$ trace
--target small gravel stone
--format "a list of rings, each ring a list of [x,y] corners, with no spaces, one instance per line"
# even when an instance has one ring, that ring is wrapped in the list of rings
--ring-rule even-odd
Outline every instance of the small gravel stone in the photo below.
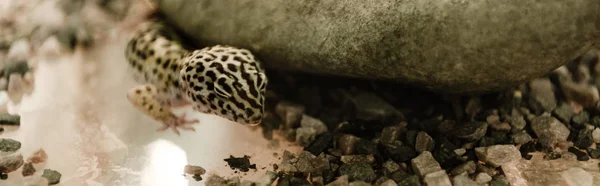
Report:
[[[576,102],[585,108],[593,108],[600,99],[600,95],[598,90],[595,86],[588,84],[584,84],[572,82],[562,82],[562,89],[566,99],[572,102]]]
[[[0,151],[5,152],[14,152],[20,149],[21,147],[21,143],[18,141],[11,139],[6,138],[2,138],[1,140],[0,138]]]
[[[539,116],[534,118],[531,123],[531,127],[535,134],[540,138],[546,138],[546,145],[550,146],[556,143],[564,141],[567,139],[570,133],[569,129],[562,123],[558,120],[550,116]]]
[[[398,185],[395,181],[391,179],[387,179],[387,180],[380,184],[379,186],[398,186]]]
[[[477,168],[477,167],[476,163],[473,161],[468,161],[452,169],[450,173],[453,175],[459,175],[463,173],[474,174]]]
[[[299,145],[303,147],[306,147],[316,139],[317,134],[317,130],[313,129],[315,128],[305,127],[301,127],[297,129],[296,130],[296,137],[295,142]]]
[[[511,135],[511,137],[514,143],[517,144],[524,144],[529,142],[532,141],[532,137],[524,130],[519,132],[518,132]]]
[[[590,122],[590,123],[596,127],[600,127],[600,116],[593,116]]]
[[[370,182],[375,181],[376,177],[377,178],[375,173],[372,167],[369,163],[352,163],[350,164],[343,164],[339,169],[340,175],[347,175],[349,176],[349,180],[353,181],[357,180],[361,181]]]
[[[575,141],[573,145],[581,149],[585,149],[589,147],[593,144],[592,133],[593,126],[589,125],[586,126],[589,126],[581,130],[577,133],[577,136]]]
[[[585,111],[583,111],[576,115],[572,118],[572,123],[576,125],[577,126],[582,126],[587,123],[589,122],[589,114]]]
[[[510,132],[512,128],[510,124],[503,122],[504,123],[500,123],[490,124],[490,126],[493,130],[501,132]]]
[[[455,149],[454,151],[457,156],[461,156],[465,154],[467,152],[465,148],[457,148],[459,149]]]
[[[344,163],[348,164],[349,163],[360,163],[358,162],[372,163],[376,160],[375,159],[373,155],[344,155],[346,156],[341,156],[341,158],[340,160]]]
[[[54,170],[49,169],[45,169],[42,176],[43,177],[47,179],[49,184],[51,185],[58,184],[62,175],[58,172]]]
[[[392,143],[397,140],[401,133],[406,130],[406,128],[399,126],[390,126],[384,128],[381,133],[380,142],[382,144],[387,144]]]
[[[324,133],[328,130],[326,125],[320,120],[312,117],[308,115],[304,114],[302,117],[301,122],[301,127],[305,127],[312,128],[316,130],[316,134],[319,135]]]
[[[488,126],[488,124],[484,122],[468,122],[461,126],[457,126],[454,131],[455,136],[459,138],[464,139],[468,141],[475,141],[481,139],[486,133]]]
[[[593,130],[592,135],[593,141],[596,143],[600,143],[600,128],[597,128]]]
[[[467,174],[462,174],[455,176],[452,181],[453,186],[482,186],[482,185],[470,179]]]
[[[432,137],[430,136],[425,132],[422,131],[418,133],[416,139],[415,150],[420,153],[426,151],[432,151],[434,147],[435,143]]]
[[[395,179],[393,178],[399,186],[420,186],[423,184],[421,184],[419,176],[415,175],[406,175],[406,174],[402,176]]]
[[[372,185],[368,183],[363,181],[356,181],[352,182],[348,185],[351,186],[370,186]]]
[[[533,80],[528,83],[530,90],[530,95],[528,101],[529,105],[535,113],[550,112],[557,106],[556,100],[552,84],[549,78],[539,78]]]
[[[478,174],[477,175],[475,179],[476,182],[481,184],[485,184],[491,181],[492,179],[492,177],[486,173],[482,172]]]
[[[520,131],[524,129],[527,123],[526,122],[523,116],[519,115],[515,115],[513,114],[509,119],[509,121],[508,121],[511,126],[511,132],[515,133],[516,132]]]
[[[584,152],[574,147],[569,147],[568,150],[568,152],[570,152],[576,155],[577,156],[577,160],[580,161],[588,161],[590,158],[590,156],[589,156]]]
[[[562,177],[568,185],[587,186],[592,186],[593,184],[593,176],[589,173],[582,169],[578,167],[572,167],[565,171],[561,174]]]
[[[477,168],[476,172],[484,172],[491,176],[495,176],[495,175],[499,174],[497,167],[492,167],[485,164],[477,163]]]
[[[343,155],[349,155],[354,153],[355,146],[358,140],[359,142],[360,138],[357,137],[352,135],[344,134],[338,139],[338,146],[341,150]]]
[[[475,149],[476,154],[479,160],[483,161],[495,167],[497,167],[509,162],[515,161],[521,158],[521,155],[518,149],[513,145],[493,145],[495,146],[483,147],[479,147]]]
[[[600,158],[600,149],[588,149],[588,155],[592,158],[596,159]]]
[[[492,186],[510,186],[510,182],[509,181],[505,176],[501,175],[497,175],[495,176],[494,176],[492,181],[491,181],[489,185]]]
[[[12,154],[1,156],[0,157],[0,173],[9,173],[15,171],[21,167],[24,163],[23,157],[21,154],[17,153],[16,154]]]
[[[572,107],[567,103],[563,103],[558,106],[558,107],[554,109],[552,113],[562,122],[567,123],[571,121],[571,119],[573,116],[574,115]]]
[[[394,144],[388,144],[384,146],[386,153],[391,158],[395,161],[398,162],[404,162],[410,160],[415,157],[417,156],[417,152],[410,147],[400,143],[396,143]]]
[[[34,168],[32,163],[30,162],[23,164],[22,172],[22,176],[25,177],[33,175],[36,171],[36,169]]]
[[[333,134],[329,132],[327,132],[325,133],[320,135],[316,137],[316,139],[305,148],[303,149],[306,151],[310,152],[314,155],[316,156],[327,150],[332,144],[333,138]]]
[[[349,185],[349,176],[347,175],[343,175],[339,177],[334,181],[326,185],[327,186],[345,186]]]
[[[400,169],[400,165],[395,162],[391,160],[387,160],[389,161],[384,162],[382,166],[383,166],[384,174],[388,175],[393,173]]]
[[[426,151],[425,151],[415,158],[411,160],[411,165],[412,169],[417,175],[422,176],[441,170],[441,166],[439,164],[434,158],[430,152]]]
[[[405,141],[403,141],[407,144],[406,145],[414,147],[416,144],[416,136],[418,135],[418,131],[413,130],[409,130],[408,132],[407,130],[405,137]]]
[[[424,178],[423,181],[426,185],[445,186],[452,186],[451,182],[448,176],[444,170],[441,170],[439,171],[427,174]]]
[[[441,137],[437,139],[437,141],[436,146],[433,155],[443,168],[446,168],[455,166],[462,163],[457,160],[457,156],[455,152],[453,151],[458,148],[446,138],[445,137]]]

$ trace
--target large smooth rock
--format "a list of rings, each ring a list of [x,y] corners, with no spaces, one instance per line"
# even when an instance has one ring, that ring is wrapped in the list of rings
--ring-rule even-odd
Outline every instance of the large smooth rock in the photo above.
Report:
[[[392,80],[450,93],[478,92],[506,88],[552,71],[585,51],[595,43],[600,43],[600,0],[552,0],[538,1],[504,0],[491,1],[483,0],[385,0],[377,1],[347,0],[343,1],[331,0],[310,1],[300,0],[154,0],[167,17],[177,27],[195,39],[199,47],[221,44],[247,48],[254,52],[270,68],[375,79]]]

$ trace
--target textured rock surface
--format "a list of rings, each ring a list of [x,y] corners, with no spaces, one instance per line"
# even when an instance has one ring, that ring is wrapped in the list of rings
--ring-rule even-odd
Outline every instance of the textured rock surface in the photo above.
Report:
[[[600,181],[600,169],[598,165],[600,161],[598,160],[583,161],[569,160],[562,158],[548,161],[543,159],[543,155],[537,152],[531,160],[522,159],[502,166],[502,170],[511,184],[515,186],[538,185],[556,185],[565,186],[569,185],[568,182],[572,181],[572,176],[577,176],[584,175],[586,180],[577,180],[580,181],[584,181],[584,183],[589,183],[588,175],[592,175],[592,185],[597,185]],[[587,173],[581,173],[581,169]]]
[[[585,48],[596,41],[600,24],[600,16],[597,12],[600,7],[600,1],[588,0],[576,0],[565,3],[561,0],[533,2],[516,0],[496,1],[472,1],[400,0],[368,1],[355,0],[341,1],[303,1],[269,0],[262,1],[238,0],[154,0],[172,22],[199,43],[199,47],[218,44],[233,45],[250,49],[271,68],[288,69],[366,78],[396,80],[446,92],[482,91],[510,86],[551,71],[578,55],[583,54]],[[528,7],[536,7],[534,11]]]

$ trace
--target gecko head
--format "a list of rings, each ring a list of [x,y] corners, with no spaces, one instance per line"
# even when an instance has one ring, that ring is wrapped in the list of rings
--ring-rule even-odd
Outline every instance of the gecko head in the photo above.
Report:
[[[194,102],[196,109],[203,110],[241,124],[250,125],[256,125],[262,122],[264,111],[264,104],[266,88],[268,81],[266,75],[258,65],[246,62],[242,63],[223,61],[214,61],[218,58],[235,58],[233,57],[224,57],[206,52],[201,52],[195,51],[191,55],[180,72],[180,77],[181,85],[188,98]]]

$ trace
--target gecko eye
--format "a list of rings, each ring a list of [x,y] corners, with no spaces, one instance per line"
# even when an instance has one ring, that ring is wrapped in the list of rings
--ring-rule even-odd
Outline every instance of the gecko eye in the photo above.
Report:
[[[231,97],[231,87],[225,82],[227,82],[227,78],[225,76],[221,76],[217,78],[214,85],[214,89],[217,95],[224,98],[227,98]]]

